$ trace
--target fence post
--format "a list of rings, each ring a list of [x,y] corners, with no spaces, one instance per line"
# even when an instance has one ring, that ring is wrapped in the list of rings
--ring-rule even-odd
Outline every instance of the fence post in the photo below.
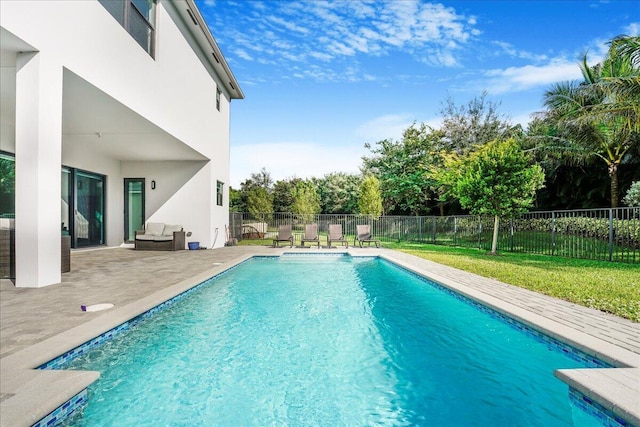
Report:
[[[454,216],[454,237],[453,235],[454,246],[457,246],[457,217]]]
[[[510,251],[513,252],[514,252],[514,222],[513,218],[510,218]]]
[[[437,219],[434,215],[433,217],[433,226],[432,243],[435,244],[436,242],[436,233]]]
[[[556,218],[555,211],[552,211],[552,215],[551,234],[551,255],[554,256],[555,254],[555,249],[556,243],[555,245],[556,225]]]
[[[613,244],[614,239],[613,218],[613,209],[609,207],[609,262],[613,261]]]
[[[481,249],[482,249],[481,243],[482,235],[482,220],[481,216],[478,216],[479,225],[478,230],[478,248]]]

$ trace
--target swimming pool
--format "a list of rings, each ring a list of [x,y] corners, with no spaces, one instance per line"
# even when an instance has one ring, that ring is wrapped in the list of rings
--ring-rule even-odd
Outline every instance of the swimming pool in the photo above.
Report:
[[[68,369],[100,370],[101,378],[89,388],[89,404],[83,413],[70,420],[68,425],[504,425],[577,426],[599,425],[598,421],[571,405],[567,386],[553,377],[553,369],[585,367],[590,363],[557,350],[552,343],[521,331],[485,310],[379,258],[353,258],[346,256],[290,256],[252,259],[218,277],[133,328],[69,363]]]

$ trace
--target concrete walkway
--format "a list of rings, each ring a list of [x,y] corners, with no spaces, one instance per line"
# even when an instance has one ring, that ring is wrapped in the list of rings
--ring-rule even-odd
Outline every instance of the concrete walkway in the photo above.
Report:
[[[213,250],[166,252],[150,252],[119,248],[72,252],[72,271],[63,275],[62,283],[39,289],[18,289],[5,279],[0,285],[0,426],[32,425],[97,378],[97,373],[58,371],[32,371],[35,367],[150,308],[253,255],[273,255],[283,253],[285,249],[237,246]],[[395,251],[368,249],[349,249],[351,254],[380,255],[537,328],[542,329],[547,333],[625,369],[583,370],[559,371],[556,375],[575,389],[640,427],[640,325],[623,319],[451,268]],[[85,313],[80,310],[80,304],[114,303],[115,308],[104,312]],[[301,250],[306,253],[327,251],[313,248]]]

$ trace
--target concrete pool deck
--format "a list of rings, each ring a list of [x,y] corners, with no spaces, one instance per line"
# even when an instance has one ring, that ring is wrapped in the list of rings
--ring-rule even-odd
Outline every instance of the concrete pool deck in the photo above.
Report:
[[[15,288],[11,282],[4,279],[0,285],[0,426],[32,425],[75,395],[98,377],[98,373],[62,371],[34,371],[36,367],[211,277],[254,255],[276,255],[291,251],[287,248],[276,249],[262,246],[238,246],[211,250],[166,252],[150,252],[119,248],[79,251],[72,252],[72,271],[63,275],[62,283],[39,289]],[[351,248],[347,251],[354,255],[380,255],[480,302],[601,358],[625,369],[591,369],[558,371],[556,375],[586,396],[633,424],[640,426],[640,325],[624,319],[441,265],[406,254],[386,249]],[[81,312],[80,304],[114,303],[115,308],[100,312]],[[340,249],[323,249],[307,248],[293,251],[309,253],[344,252]]]

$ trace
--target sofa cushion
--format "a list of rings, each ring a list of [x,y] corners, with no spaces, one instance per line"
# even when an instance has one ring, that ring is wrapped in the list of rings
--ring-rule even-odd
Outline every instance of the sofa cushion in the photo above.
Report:
[[[182,226],[180,225],[165,224],[162,234],[166,236],[173,236],[173,232],[178,231],[182,231]]]
[[[154,236],[150,234],[140,234],[135,236],[135,240],[146,241],[153,241],[153,240],[155,236]]]
[[[168,236],[163,235],[159,236],[153,236],[153,241],[158,242],[171,241],[173,240],[173,236]]]
[[[171,241],[173,240],[173,236],[168,236],[160,235],[160,236],[148,234],[143,234],[135,236],[137,237],[134,238],[139,241]]]
[[[148,222],[146,226],[145,233],[145,235],[162,235],[165,227],[165,223],[158,223]]]

